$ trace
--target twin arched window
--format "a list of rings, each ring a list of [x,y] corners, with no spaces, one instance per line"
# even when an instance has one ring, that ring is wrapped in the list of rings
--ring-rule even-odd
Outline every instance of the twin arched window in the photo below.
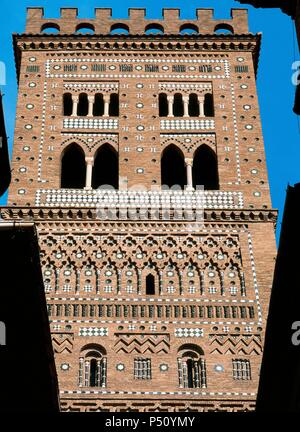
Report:
[[[103,144],[97,151],[93,161],[92,176],[88,179],[90,173],[87,169],[85,155],[81,147],[75,143],[71,143],[64,151],[61,163],[61,188],[80,189],[91,186],[94,190],[100,187],[109,186],[118,189],[119,179],[119,168],[118,155],[114,148],[108,144]],[[203,186],[205,190],[215,190],[219,189],[218,171],[216,155],[212,149],[206,145],[202,145],[196,150],[193,160],[192,176],[193,186],[195,189],[199,186]],[[161,161],[161,185],[169,187],[176,185],[183,189],[187,183],[187,177],[183,152],[176,146],[172,144],[164,149]]]
[[[205,190],[218,190],[219,188],[218,170],[216,154],[214,152],[211,148],[204,144],[197,149],[194,155],[193,161],[192,174],[193,188],[197,190],[197,186],[203,186]],[[184,156],[181,150],[173,144],[172,144],[165,148],[162,156],[161,165],[161,184],[170,187],[178,185],[182,190],[187,183],[187,179]]]
[[[77,143],[72,143],[64,151],[61,163],[61,188],[81,189],[87,186],[91,183],[92,188],[96,189],[100,187],[109,186],[118,189],[119,170],[118,163],[118,155],[114,148],[108,144],[103,144],[96,153],[94,160],[92,171],[92,178],[87,178],[89,174],[87,171],[85,155],[81,147]]]

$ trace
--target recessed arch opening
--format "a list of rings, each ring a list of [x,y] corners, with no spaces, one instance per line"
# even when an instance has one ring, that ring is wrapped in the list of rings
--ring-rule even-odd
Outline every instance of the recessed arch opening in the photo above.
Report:
[[[214,33],[217,34],[234,34],[234,30],[232,26],[231,25],[224,23],[222,23],[215,26]]]
[[[95,32],[95,28],[93,24],[89,23],[82,23],[76,26],[76,33],[87,34],[94,34]]]
[[[56,34],[60,32],[60,26],[58,24],[49,22],[50,23],[46,23],[41,26],[41,32],[43,33],[52,34]]]
[[[95,189],[99,188],[104,189],[118,189],[119,170],[118,161],[118,155],[115,149],[109,144],[103,144],[98,150],[95,157],[92,178],[92,188]]]
[[[79,96],[79,100],[78,104],[77,113],[78,116],[86,116],[88,115],[89,107],[89,103],[87,94],[83,93],[82,92]]]
[[[184,189],[186,182],[186,173],[183,153],[178,147],[173,144],[171,144],[164,149],[161,160],[161,182],[162,186],[166,186],[170,188],[175,186],[175,185],[181,189]]]
[[[145,28],[145,34],[148,35],[163,35],[164,33],[164,28],[162,25],[154,23],[150,23],[152,24],[148,24]]]
[[[63,96],[63,115],[66,116],[71,116],[73,111],[73,105],[72,94],[70,93],[65,93]]]
[[[197,26],[193,24],[187,23],[189,24],[185,24],[180,27],[180,34],[183,35],[191,35],[198,34],[199,32],[199,30]]]
[[[146,277],[146,295],[155,295],[155,278],[153,274],[148,274]]]
[[[84,152],[80,146],[76,143],[72,143],[65,149],[62,156],[61,165],[61,188],[72,189],[82,189],[85,187],[86,177],[86,167],[85,156]]]
[[[196,151],[194,156],[193,167],[193,187],[196,189],[203,186],[205,190],[218,190],[219,188],[218,168],[217,163],[217,158],[215,152],[208,146],[204,144],[199,147]]]
[[[110,33],[112,35],[129,35],[129,28],[126,24],[120,23],[116,23],[111,26]]]
[[[160,93],[159,96],[159,115],[160,117],[164,117],[168,116],[168,105],[167,94],[163,93]]]

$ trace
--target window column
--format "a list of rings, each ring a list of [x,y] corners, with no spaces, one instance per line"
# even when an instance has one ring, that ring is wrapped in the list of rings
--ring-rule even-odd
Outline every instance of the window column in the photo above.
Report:
[[[85,387],[89,387],[90,385],[90,362],[89,360],[85,360],[84,367],[84,385]]]
[[[102,361],[101,376],[101,383],[102,387],[106,387],[107,385],[107,359],[105,356]]]
[[[174,99],[174,95],[167,95],[168,107],[168,117],[174,117],[173,111]]]
[[[95,100],[95,95],[88,95],[88,105],[89,103],[88,112],[88,117],[93,117],[93,112]]]
[[[179,358],[177,359],[178,367],[178,373],[179,383],[179,387],[182,388],[184,387],[183,370],[182,362],[181,358]]]
[[[81,357],[79,361],[79,386],[82,387],[83,385],[84,366],[84,358]]]
[[[194,361],[193,368],[193,382],[194,388],[200,388],[200,380],[199,367],[199,363],[198,361]]]
[[[199,106],[199,115],[200,117],[204,117],[205,116],[204,111],[204,101],[205,97],[200,95],[198,96]]]
[[[200,358],[201,377],[201,388],[206,388],[207,386],[206,368],[205,358]]]
[[[103,95],[104,105],[104,112],[103,116],[105,117],[109,117],[109,112],[110,98],[110,94],[105,94]]]
[[[183,97],[184,111],[184,117],[189,117],[189,97],[188,95],[184,95]]]
[[[94,162],[94,158],[92,157],[87,157],[85,158],[86,164],[86,182],[85,189],[91,189],[92,187],[92,173]]]
[[[72,99],[73,105],[72,115],[73,117],[77,116],[78,106],[79,100],[79,96],[77,95],[72,95]]]
[[[194,190],[193,185],[193,178],[192,174],[193,160],[192,158],[185,158],[185,162],[187,173],[187,186],[186,190],[190,191]]]

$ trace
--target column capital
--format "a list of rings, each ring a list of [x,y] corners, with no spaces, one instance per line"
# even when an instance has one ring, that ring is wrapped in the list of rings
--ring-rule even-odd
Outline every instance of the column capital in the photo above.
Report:
[[[77,95],[73,95],[72,93],[72,99],[73,103],[78,103],[79,101],[79,95],[75,94]]]
[[[185,158],[184,161],[185,161],[185,165],[188,166],[193,166],[193,158]]]
[[[88,156],[84,158],[86,159],[85,160],[88,165],[92,165],[93,167],[94,163],[94,157],[92,156]]]
[[[103,99],[105,102],[109,102],[110,100],[110,93],[106,93],[104,94],[103,95]]]
[[[167,99],[168,101],[172,101],[173,103],[174,99],[174,95],[172,94],[167,94]]]
[[[88,95],[88,101],[90,102],[94,102],[95,98],[95,96],[93,93],[92,95]]]

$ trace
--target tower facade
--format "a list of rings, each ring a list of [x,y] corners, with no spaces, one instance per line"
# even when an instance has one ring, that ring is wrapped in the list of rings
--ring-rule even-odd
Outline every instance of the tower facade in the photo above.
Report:
[[[234,9],[230,20],[215,20],[211,9],[199,9],[194,20],[181,20],[177,9],[164,9],[162,20],[147,20],[143,9],[131,9],[127,20],[114,20],[109,9],[96,9],[95,19],[78,19],[76,9],[62,9],[60,19],[46,20],[41,9],[28,9],[26,34],[14,35],[19,91],[12,167],[14,178],[10,190],[8,207],[1,210],[4,218],[34,220],[39,234],[41,259],[60,388],[61,408],[67,411],[244,411],[254,409],[275,255],[274,227],[276,214],[271,205],[256,88],[256,74],[260,45],[260,35],[249,34],[246,9]]]

